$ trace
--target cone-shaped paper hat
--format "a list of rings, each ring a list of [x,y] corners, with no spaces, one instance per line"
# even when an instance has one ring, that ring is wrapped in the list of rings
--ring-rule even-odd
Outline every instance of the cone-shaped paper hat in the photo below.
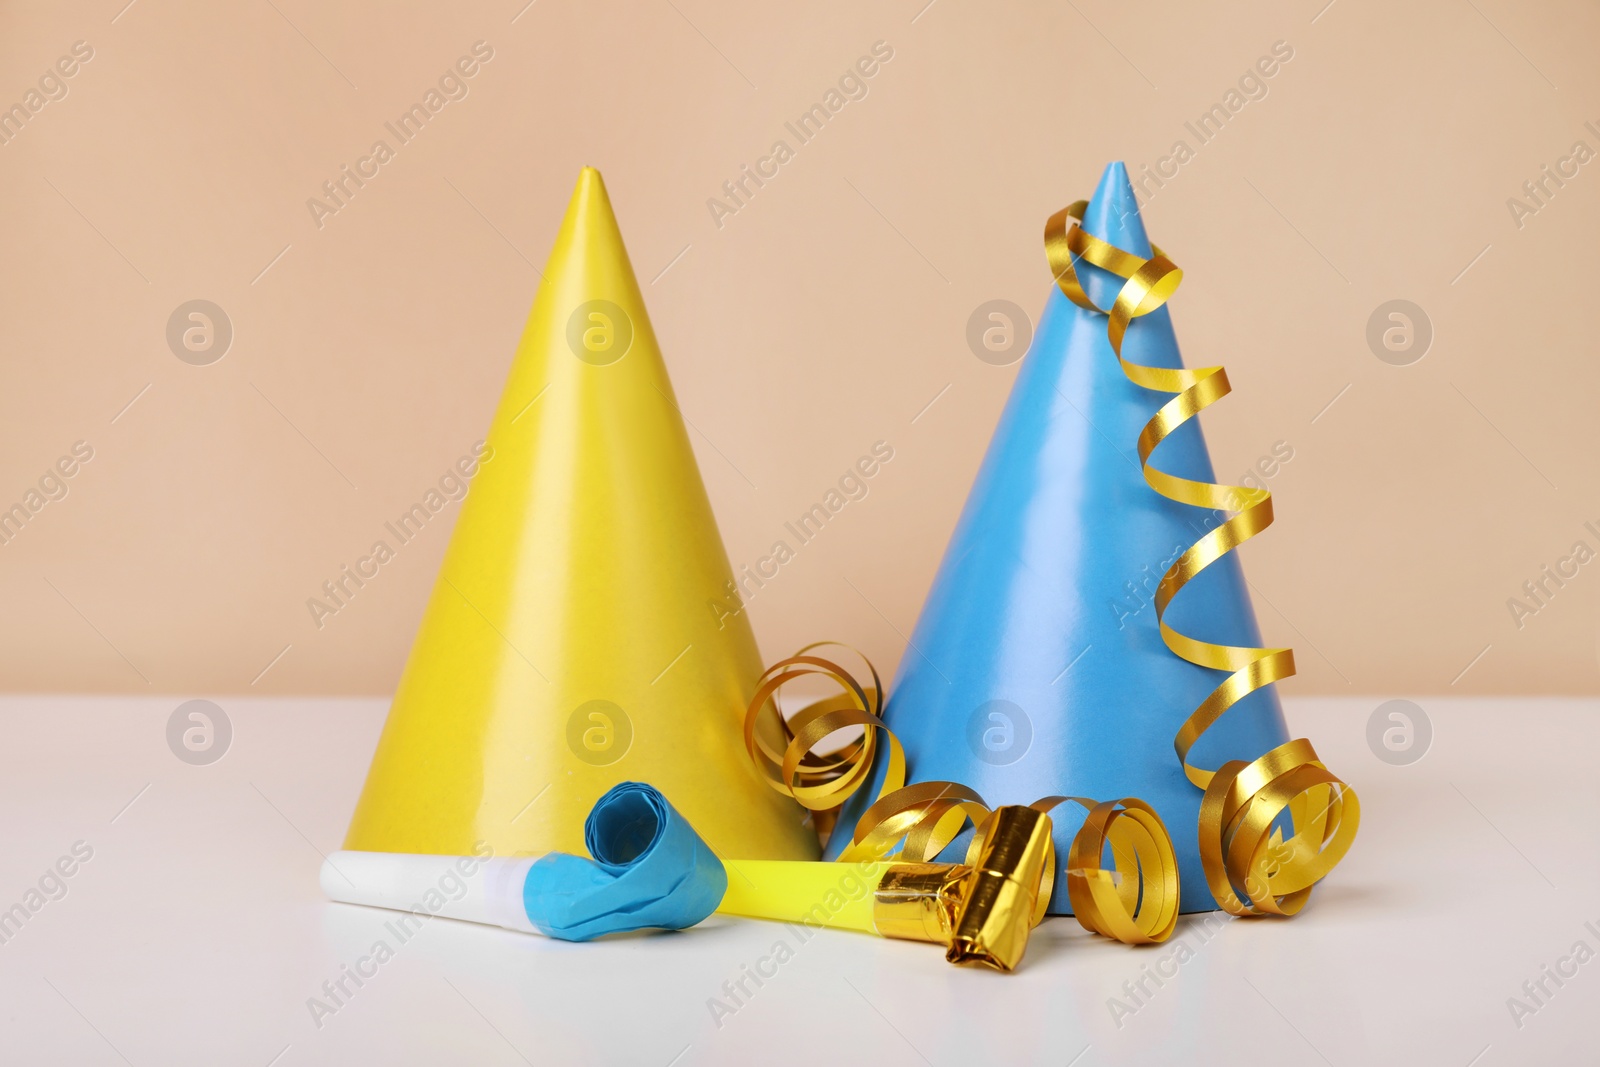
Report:
[[[560,229],[487,440],[489,449],[467,496],[395,697],[346,839],[346,849],[416,853],[470,853],[481,839],[501,855],[559,850],[583,855],[585,817],[604,792],[625,779],[658,787],[713,848],[726,856],[815,859],[816,839],[799,806],[764,786],[742,748],[740,719],[762,668],[747,616],[711,610],[733,576],[639,289],[598,171],[584,169]]]
[[[883,717],[905,746],[910,782],[946,780],[973,787],[991,804],[1022,804],[1061,794],[1105,800],[1134,796],[1154,806],[1168,827],[1180,863],[1183,911],[1215,908],[1200,864],[1196,828],[1202,792],[1186,779],[1172,742],[1180,726],[1225,675],[1180,660],[1161,640],[1152,597],[1169,564],[1222,517],[1166,499],[1146,484],[1138,464],[1137,441],[1142,427],[1168,398],[1128,381],[1109,346],[1105,317],[1079,308],[1054,287],[903,659]],[[1236,552],[1205,569],[1170,607],[1167,621],[1180,631],[1249,647],[1261,644]],[[1288,739],[1275,692],[1269,687],[1243,698],[1194,747],[1193,760],[1211,768],[1229,759],[1251,760]],[[1145,258],[1152,253],[1123,164],[1108,166],[1081,224],[1088,233]],[[1168,310],[1164,307],[1131,322],[1123,353],[1134,364],[1182,366]],[[1198,420],[1189,420],[1161,447],[1159,466],[1176,474],[1214,482]],[[1109,308],[1123,280],[1084,263],[1078,272],[1095,304]],[[836,856],[877,787],[877,780],[848,801],[827,851]],[[1078,823],[1068,805],[1055,809],[1057,857],[1065,858]],[[1070,911],[1066,892],[1056,892],[1052,911]]]

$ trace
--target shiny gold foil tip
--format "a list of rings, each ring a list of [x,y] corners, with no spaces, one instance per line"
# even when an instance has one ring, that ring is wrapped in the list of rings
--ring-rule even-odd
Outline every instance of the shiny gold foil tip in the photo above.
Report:
[[[874,893],[873,916],[877,932],[882,936],[948,945],[955,927],[956,913],[972,871],[964,865],[941,863],[895,863],[884,872]]]
[[[1052,862],[1050,817],[1032,807],[1006,806],[998,808],[979,831],[982,835],[981,848],[969,882],[970,887],[958,907],[946,958],[952,963],[977,962],[1010,972],[1021,962],[1032,928],[1040,919],[1040,889],[1045,872]]]
[[[946,945],[948,960],[953,963],[978,962],[1007,972],[1015,968],[1022,958],[1031,931],[1042,915],[1041,886],[1051,862],[1051,819],[1041,811],[1025,807],[998,808],[980,829],[975,864],[895,863],[882,876],[874,893],[873,920],[880,935]]]

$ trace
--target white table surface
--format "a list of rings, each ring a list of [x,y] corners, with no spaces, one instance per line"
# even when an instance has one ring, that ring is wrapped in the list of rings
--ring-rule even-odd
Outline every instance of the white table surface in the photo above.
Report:
[[[79,840],[94,853],[0,950],[0,1063],[122,1064],[631,1064],[658,1067],[711,1063],[991,1064],[1230,1063],[1490,1065],[1599,1062],[1600,957],[1587,962],[1518,1026],[1506,1002],[1582,940],[1600,952],[1599,845],[1600,700],[1418,699],[1434,723],[1431,750],[1412,766],[1387,766],[1366,747],[1366,723],[1379,698],[1290,700],[1289,720],[1361,794],[1364,819],[1354,850],[1296,920],[1229,922],[1203,945],[1190,916],[1178,928],[1196,952],[1132,1014],[1115,1020],[1107,1002],[1175,949],[1134,949],[1090,936],[1069,919],[1050,919],[1035,934],[1022,970],[1012,975],[948,966],[935,947],[827,930],[806,943],[733,1015],[714,1022],[707,1001],[791,931],[780,925],[715,917],[692,931],[576,945],[441,919],[431,920],[318,1028],[306,1002],[385,933],[391,913],[324,902],[316,884],[322,853],[338,848],[387,705],[379,700],[220,699],[235,728],[230,750],[210,767],[183,764],[166,747],[165,725],[179,698],[0,698],[0,911],[16,903]]]

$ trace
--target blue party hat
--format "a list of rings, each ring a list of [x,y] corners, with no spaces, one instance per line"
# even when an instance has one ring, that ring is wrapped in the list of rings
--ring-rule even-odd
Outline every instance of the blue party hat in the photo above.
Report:
[[[1226,516],[1166,499],[1145,483],[1136,454],[1140,430],[1168,397],[1127,380],[1108,342],[1106,317],[1077,307],[1055,285],[888,695],[883,719],[904,744],[910,782],[951,781],[976,789],[989,805],[1024,804],[1055,794],[1107,800],[1134,796],[1155,807],[1171,834],[1180,866],[1182,911],[1215,909],[1199,858],[1197,824],[1202,791],[1186,779],[1172,742],[1179,728],[1226,674],[1187,663],[1162,643],[1153,599],[1159,581],[1179,555]],[[1261,642],[1237,553],[1230,553],[1197,575],[1168,609],[1167,622],[1181,632],[1209,641],[1256,648]],[[1270,686],[1247,695],[1198,741],[1189,758],[1200,767],[1254,759],[1288,739],[1277,695]],[[1144,258],[1152,251],[1124,165],[1108,165],[1082,220],[1085,232]],[[1122,353],[1132,363],[1172,368],[1183,365],[1166,306],[1131,322]],[[1197,419],[1187,421],[1170,436],[1156,457],[1162,470],[1204,482],[1216,481]],[[836,858],[883,779],[882,760],[871,783],[848,800],[826,850]],[[1109,309],[1124,279],[1082,262],[1078,274],[1095,305]],[[1083,813],[1070,804],[1055,809],[1057,861],[1063,865]],[[1063,872],[1059,872],[1051,913],[1070,914]],[[940,857],[960,860],[965,835]]]

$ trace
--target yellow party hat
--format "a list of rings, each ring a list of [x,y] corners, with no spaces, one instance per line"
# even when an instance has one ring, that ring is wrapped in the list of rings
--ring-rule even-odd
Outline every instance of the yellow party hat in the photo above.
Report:
[[[800,806],[765,786],[742,748],[741,719],[763,668],[747,615],[720,608],[733,577],[664,364],[600,174],[586,167],[579,178],[511,367],[479,471],[465,502],[392,705],[345,841],[345,849],[413,853],[467,854],[483,841],[501,856],[561,850],[582,855],[584,819],[602,793],[625,779],[658,787],[718,853],[745,858],[812,859],[818,844]]]

